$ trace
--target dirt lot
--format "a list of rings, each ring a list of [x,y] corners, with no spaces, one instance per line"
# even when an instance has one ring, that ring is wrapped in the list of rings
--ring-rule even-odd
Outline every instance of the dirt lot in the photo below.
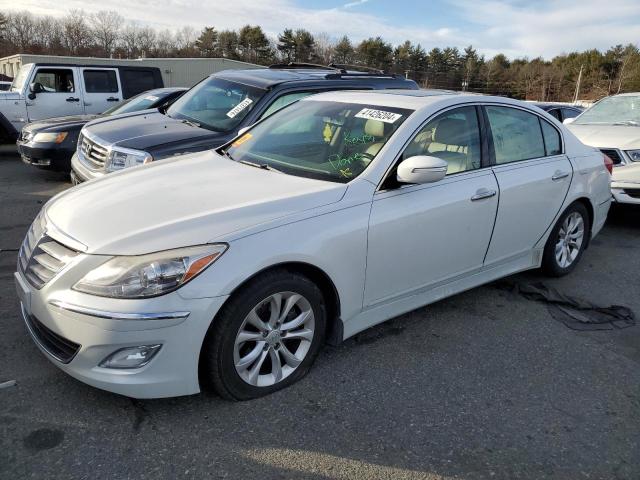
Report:
[[[19,245],[33,217],[50,196],[70,186],[66,178],[22,164],[11,147],[0,148],[0,383],[14,379],[18,384],[0,390],[0,479],[81,479],[237,478],[248,479],[352,479],[379,478],[400,479],[481,478],[640,479],[640,327],[592,332],[573,331],[552,317],[547,307],[504,289],[502,283],[490,284],[395,319],[335,347],[326,347],[309,376],[292,388],[256,401],[232,404],[208,394],[165,400],[137,401],[91,388],[62,373],[38,351],[21,321],[12,278]],[[560,280],[547,280],[535,272],[510,277],[509,281],[529,283],[541,280],[565,293],[603,304],[629,305],[640,317],[640,209],[614,209],[602,234],[593,242],[574,274]]]

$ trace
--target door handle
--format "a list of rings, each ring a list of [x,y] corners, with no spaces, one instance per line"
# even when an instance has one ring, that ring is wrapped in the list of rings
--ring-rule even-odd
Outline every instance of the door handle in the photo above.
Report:
[[[73,97],[69,97],[65,100],[68,102],[78,102],[81,100],[78,98]]]
[[[108,97],[106,100],[109,102],[115,102],[119,101],[119,98],[113,97]]]
[[[571,174],[568,172],[556,171],[554,175],[552,176],[552,180],[555,181],[568,177]]]
[[[476,194],[471,197],[471,201],[476,201],[484,199],[493,197],[497,194],[497,190],[489,190],[485,188],[481,189],[479,189],[476,193]]]

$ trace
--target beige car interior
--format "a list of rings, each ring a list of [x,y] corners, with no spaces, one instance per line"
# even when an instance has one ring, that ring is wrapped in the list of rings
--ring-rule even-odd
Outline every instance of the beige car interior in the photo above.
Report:
[[[470,128],[465,118],[445,117],[429,124],[415,137],[406,150],[402,158],[408,158],[417,155],[428,155],[440,158],[448,162],[447,175],[480,168],[480,145],[479,138],[473,138],[477,132],[477,128]]]

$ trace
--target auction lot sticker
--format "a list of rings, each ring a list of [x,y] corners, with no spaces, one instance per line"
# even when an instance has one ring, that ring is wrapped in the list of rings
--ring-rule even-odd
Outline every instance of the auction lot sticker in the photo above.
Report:
[[[227,111],[226,116],[230,118],[234,118],[235,116],[241,112],[252,103],[252,99],[248,98],[246,98],[246,99],[239,103],[232,109],[228,112]]]
[[[393,123],[403,116],[400,114],[375,109],[365,108],[358,112],[354,117],[375,120],[381,121],[387,123]]]

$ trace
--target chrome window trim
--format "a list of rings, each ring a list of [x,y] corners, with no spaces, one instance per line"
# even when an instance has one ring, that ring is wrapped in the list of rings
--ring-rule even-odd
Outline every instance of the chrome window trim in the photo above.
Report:
[[[140,313],[126,313],[106,311],[78,305],[59,300],[51,300],[47,303],[55,307],[72,312],[95,317],[114,320],[165,320],[186,319],[191,313],[184,311],[170,312]]]

